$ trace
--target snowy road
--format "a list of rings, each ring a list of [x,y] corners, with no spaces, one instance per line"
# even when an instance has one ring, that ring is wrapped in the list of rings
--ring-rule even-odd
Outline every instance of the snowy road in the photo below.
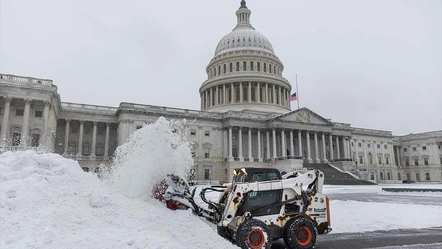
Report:
[[[356,248],[363,249],[373,249],[377,248],[388,249],[395,249],[404,248],[413,249],[417,248],[430,249],[442,249],[442,226],[441,228],[415,229],[408,229],[394,230],[359,233],[337,234],[331,234],[319,237],[317,244],[315,249],[352,249]],[[283,241],[279,239],[272,247],[272,249],[286,249]]]

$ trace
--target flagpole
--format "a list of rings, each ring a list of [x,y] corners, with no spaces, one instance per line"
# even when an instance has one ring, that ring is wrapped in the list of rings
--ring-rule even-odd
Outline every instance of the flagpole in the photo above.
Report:
[[[298,78],[296,73],[296,84],[297,92],[296,90],[297,96],[298,109],[299,111],[299,97],[298,82]]]

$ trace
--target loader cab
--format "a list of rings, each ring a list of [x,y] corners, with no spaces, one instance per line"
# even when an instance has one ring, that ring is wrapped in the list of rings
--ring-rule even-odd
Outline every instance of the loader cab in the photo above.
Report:
[[[281,180],[282,178],[280,171],[276,169],[272,168],[254,168],[248,167],[250,168],[242,168],[234,169],[234,174],[232,182],[233,184],[238,183],[251,182],[272,181],[277,180]]]
[[[236,216],[241,216],[246,212],[250,212],[254,216],[258,216],[274,214],[279,214],[281,207],[281,202],[283,190],[279,188],[278,190],[258,191],[252,192],[245,194],[242,203],[238,207]],[[283,179],[279,170],[270,168],[242,168],[240,169],[235,169],[232,184],[234,185],[237,183],[248,183],[268,181],[274,181]]]

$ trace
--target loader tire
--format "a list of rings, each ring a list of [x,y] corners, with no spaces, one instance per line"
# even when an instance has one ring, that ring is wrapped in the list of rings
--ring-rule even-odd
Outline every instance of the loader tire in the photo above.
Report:
[[[306,217],[302,216],[297,217],[289,220],[286,224],[283,229],[283,235],[284,241],[286,245],[289,249],[310,249],[314,247],[316,243],[317,239],[318,233],[316,226],[312,220]]]
[[[271,233],[269,229],[265,223],[259,220],[255,219],[246,219],[238,228],[236,235],[236,244],[243,249],[270,249],[272,240]]]

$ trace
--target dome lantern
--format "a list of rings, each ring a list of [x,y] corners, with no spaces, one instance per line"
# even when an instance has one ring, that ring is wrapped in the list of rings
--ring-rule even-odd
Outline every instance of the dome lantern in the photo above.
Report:
[[[254,29],[250,23],[250,19],[251,11],[247,8],[245,0],[242,0],[240,8],[238,9],[236,13],[237,17],[237,25],[234,30],[241,28],[245,28]]]

